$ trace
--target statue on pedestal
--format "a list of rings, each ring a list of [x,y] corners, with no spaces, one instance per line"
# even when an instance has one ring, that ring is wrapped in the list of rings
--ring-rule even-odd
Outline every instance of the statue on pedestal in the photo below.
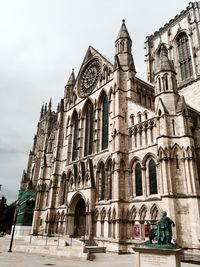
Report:
[[[158,244],[164,245],[173,244],[171,243],[172,237],[172,225],[174,228],[175,224],[168,216],[167,218],[167,212],[163,211],[161,214],[161,216],[160,220],[158,220],[156,224],[156,228],[150,230],[149,237],[150,242],[151,244],[153,240],[156,239]]]

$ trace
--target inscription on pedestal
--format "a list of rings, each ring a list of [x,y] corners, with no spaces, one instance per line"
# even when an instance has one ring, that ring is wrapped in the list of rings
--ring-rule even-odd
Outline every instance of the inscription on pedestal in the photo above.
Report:
[[[140,266],[143,267],[148,267],[153,266],[151,267],[156,266],[156,267],[160,266],[165,267],[165,266],[169,266],[169,261],[168,263],[169,257],[164,255],[147,254],[141,254],[140,257]]]

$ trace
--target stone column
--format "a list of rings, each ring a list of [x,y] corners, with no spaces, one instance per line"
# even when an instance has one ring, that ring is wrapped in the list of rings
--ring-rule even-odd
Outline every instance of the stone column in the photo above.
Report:
[[[144,223],[144,221],[140,221],[140,236],[143,241],[145,238],[145,231],[144,226],[145,228]]]
[[[84,147],[83,142],[83,138],[84,132],[83,134],[84,128],[84,119],[85,118],[81,117],[80,122],[80,129],[79,127],[80,134],[79,149],[79,158],[82,158],[84,152],[83,151],[83,145]]]
[[[101,109],[97,108],[94,111],[94,148],[93,146],[94,150],[94,154],[95,153],[99,152],[100,146],[100,127],[99,114],[101,113]]]
[[[149,144],[153,143],[151,141],[151,133],[150,126],[148,126],[147,129],[147,140],[148,144]]]
[[[140,142],[140,131],[138,129],[137,133],[136,138],[137,136],[137,141],[136,139],[137,144],[137,148],[140,148],[141,147]]]
[[[74,233],[74,213],[68,213],[68,233],[69,235],[73,235]]]
[[[119,197],[119,181],[120,171],[117,169],[116,168],[113,172],[113,197],[114,199],[118,199]]]
[[[133,148],[135,148],[136,150],[137,146],[137,133],[135,131],[133,137],[134,135],[133,139],[134,137],[134,141]]]
[[[192,193],[196,193],[196,189],[195,174],[195,169],[194,171],[195,165],[194,167],[195,163],[194,165],[194,160],[193,158],[189,158],[189,165],[191,177],[191,183],[192,189]]]
[[[86,235],[88,236],[89,240],[93,240],[94,236],[94,212],[92,211],[90,211],[86,213]]]
[[[163,193],[165,194],[169,194],[170,192],[169,187],[169,183],[167,173],[167,159],[166,157],[161,160],[162,178],[161,176],[161,178],[163,181]]]
[[[185,178],[187,187],[187,191],[190,195],[192,193],[191,184],[190,176],[190,172],[188,158],[184,158],[184,164]]]
[[[108,174],[109,172],[107,167],[105,167],[105,200],[108,200],[109,198],[109,183],[108,178],[109,178]]]

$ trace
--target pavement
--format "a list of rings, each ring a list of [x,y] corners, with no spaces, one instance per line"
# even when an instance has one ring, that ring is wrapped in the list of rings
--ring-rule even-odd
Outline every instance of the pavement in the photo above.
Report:
[[[10,237],[0,237],[0,267],[42,267],[46,266],[65,267],[123,267],[134,267],[134,254],[119,255],[114,253],[95,254],[96,258],[92,261],[83,260],[67,259],[63,257],[56,256],[39,255],[31,254],[20,252],[15,252],[13,247],[13,253],[7,253],[9,247]],[[187,263],[181,263],[181,267],[200,267],[200,265],[193,264]],[[14,240],[14,245],[19,241]]]

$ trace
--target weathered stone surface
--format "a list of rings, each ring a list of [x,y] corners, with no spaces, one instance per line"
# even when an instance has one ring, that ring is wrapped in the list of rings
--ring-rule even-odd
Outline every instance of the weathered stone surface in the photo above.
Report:
[[[156,249],[141,247],[134,247],[133,249],[135,252],[135,263],[134,267],[169,267],[167,266],[174,267],[180,267],[180,257],[181,249],[174,249],[170,250],[166,249]]]
[[[176,226],[173,230],[174,240],[181,246],[189,251],[200,250],[200,191],[199,187],[200,167],[200,122],[199,113],[195,109],[199,102],[198,93],[198,82],[199,63],[195,70],[193,80],[180,82],[180,70],[176,76],[171,60],[175,58],[175,70],[177,70],[177,51],[171,52],[169,45],[174,39],[179,30],[179,25],[184,29],[190,30],[187,17],[192,10],[188,10],[181,18],[169,25],[167,29],[171,28],[171,35],[164,29],[160,40],[160,35],[152,36],[152,52],[151,64],[157,64],[158,72],[154,73],[153,84],[149,84],[137,77],[131,49],[132,43],[129,34],[119,34],[120,38],[116,39],[115,46],[116,51],[113,64],[93,48],[89,47],[77,76],[73,73],[66,87],[64,97],[60,102],[56,112],[51,110],[51,105],[43,109],[38,125],[37,133],[29,159],[26,173],[28,178],[37,189],[37,196],[32,229],[35,235],[40,233],[51,235],[71,235],[85,239],[95,239],[101,246],[103,242],[109,251],[124,252],[129,252],[132,244],[148,238],[149,227],[147,221],[154,223],[160,216],[161,210],[166,210],[170,218],[174,221]],[[159,52],[159,47],[167,44],[167,50]],[[195,60],[200,58],[200,49]],[[123,31],[127,31],[127,27],[123,26]],[[196,29],[192,37],[196,36]]]

